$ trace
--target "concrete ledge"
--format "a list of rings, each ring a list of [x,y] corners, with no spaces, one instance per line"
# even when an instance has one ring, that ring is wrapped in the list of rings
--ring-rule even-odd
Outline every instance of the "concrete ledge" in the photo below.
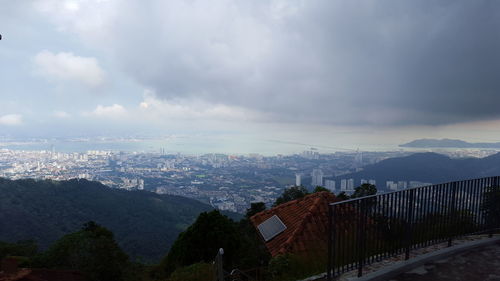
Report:
[[[493,237],[457,245],[432,252],[415,257],[406,261],[397,262],[392,265],[358,278],[349,278],[349,280],[356,281],[379,281],[390,280],[391,278],[432,261],[438,260],[464,252],[477,247],[486,246],[500,242],[500,237]]]

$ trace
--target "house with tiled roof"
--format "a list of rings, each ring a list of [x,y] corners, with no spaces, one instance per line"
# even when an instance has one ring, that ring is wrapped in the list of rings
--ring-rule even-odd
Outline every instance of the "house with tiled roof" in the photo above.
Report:
[[[287,254],[289,253],[304,256],[319,255],[326,255],[327,248],[328,216],[328,204],[339,201],[334,194],[325,191],[308,195],[302,198],[284,203],[271,209],[260,212],[250,218],[251,222],[257,229],[272,257],[282,254]]]

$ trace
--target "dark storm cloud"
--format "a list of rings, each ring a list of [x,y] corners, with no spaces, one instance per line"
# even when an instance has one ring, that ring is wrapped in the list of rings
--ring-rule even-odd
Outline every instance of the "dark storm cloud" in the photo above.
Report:
[[[437,125],[500,118],[500,88],[500,1],[229,1],[174,1],[126,2],[115,8],[121,10],[118,16],[110,17],[101,30],[78,30],[88,42],[108,50],[128,73],[143,85],[154,89],[159,97],[170,99],[201,99],[212,103],[238,106],[265,113],[270,113],[281,121],[299,121],[352,125],[360,124],[399,125],[413,124]]]

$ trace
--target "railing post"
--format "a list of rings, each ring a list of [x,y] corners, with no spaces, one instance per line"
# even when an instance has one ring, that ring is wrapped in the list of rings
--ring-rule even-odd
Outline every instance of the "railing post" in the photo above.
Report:
[[[457,186],[457,182],[453,182],[452,185],[452,189],[451,208],[450,218],[449,220],[453,226],[456,224],[455,218],[456,216],[456,200]],[[452,232],[449,237],[448,242],[448,247],[451,247],[452,245],[453,234],[454,226],[452,229]]]
[[[223,248],[220,248],[218,254],[217,253],[215,264],[216,262],[216,275],[217,281],[224,281],[223,261],[223,256],[224,252]]]
[[[492,178],[491,185],[488,195],[491,198],[487,198],[488,202],[488,208],[494,209],[492,205],[495,203],[491,202],[494,199],[492,198],[495,191],[495,187],[496,187],[498,183],[497,178],[496,176]],[[495,227],[494,223],[494,219],[495,213],[494,215],[491,209],[490,211],[489,209],[487,218],[488,220],[488,229],[489,227],[488,233],[488,237],[491,238],[493,237],[494,227]],[[486,190],[488,190],[487,187]]]
[[[414,195],[415,189],[411,189],[410,191],[409,189],[409,196],[408,200],[409,200],[408,206],[409,208],[407,212],[406,229],[405,241],[406,246],[405,253],[405,260],[409,260],[410,251],[412,240],[412,236],[413,228],[412,230],[413,222],[414,202]]]
[[[328,281],[332,281],[332,271],[335,267],[335,262],[333,246],[334,243],[333,238],[334,240],[333,234],[334,236],[333,229],[333,210],[331,210],[335,207],[329,204],[328,205],[328,251],[327,272],[327,279]]]
[[[365,199],[360,199],[358,202],[359,206],[358,223],[358,233],[357,237],[358,255],[358,277],[362,276],[363,265],[365,256],[365,242],[366,221],[365,217],[366,217]]]

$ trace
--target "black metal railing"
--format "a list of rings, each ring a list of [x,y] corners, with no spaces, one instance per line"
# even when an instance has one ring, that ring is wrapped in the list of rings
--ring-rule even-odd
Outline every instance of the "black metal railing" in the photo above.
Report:
[[[363,266],[391,257],[404,254],[405,260],[409,258],[411,250],[420,248],[439,243],[447,242],[450,247],[453,239],[465,235],[484,233],[492,234],[500,225],[500,177],[488,177],[477,179],[459,181],[414,188],[343,201],[330,204],[329,209],[329,225],[327,274],[328,280],[345,272],[358,269],[358,276],[362,276]]]

